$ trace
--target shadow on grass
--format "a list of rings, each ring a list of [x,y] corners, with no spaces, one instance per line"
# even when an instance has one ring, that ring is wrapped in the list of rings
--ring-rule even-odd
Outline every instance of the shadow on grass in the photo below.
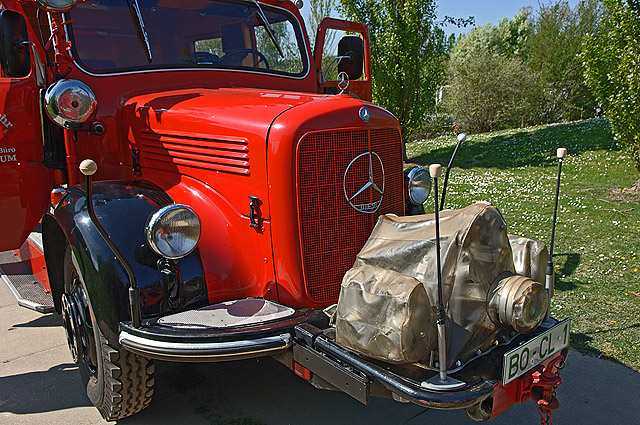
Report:
[[[580,264],[581,260],[581,255],[578,253],[561,253],[559,254],[554,254],[554,264],[563,263],[559,259],[565,257],[566,259],[561,267],[556,269],[556,278],[555,289],[561,291],[573,290],[580,286],[586,285],[589,283],[567,280],[575,271]]]
[[[581,333],[576,333],[570,332],[570,343],[572,347],[585,354],[590,354],[596,356],[600,355],[600,351],[591,346],[592,337],[587,334]]]
[[[636,329],[640,328],[640,322],[632,325],[621,327],[616,327],[585,333],[575,333],[571,332],[570,341],[571,346],[582,353],[592,355],[596,357],[601,358],[629,367],[630,366],[619,361],[614,358],[606,356],[599,350],[592,346],[591,343],[593,339],[590,335],[597,333],[599,334],[611,332],[617,332],[632,329]]]
[[[578,253],[561,253],[559,254],[554,254],[554,263],[561,263],[558,259],[565,257],[566,259],[561,267],[556,269],[556,280],[555,289],[562,291],[573,290],[580,286],[586,285],[588,283],[566,280],[575,272],[581,261],[581,255]],[[561,279],[560,276],[564,276]]]
[[[576,123],[557,124],[531,131],[523,130],[511,135],[497,135],[481,142],[464,142],[459,151],[454,166],[461,168],[472,168],[478,166],[485,168],[506,168],[530,166],[551,166],[556,164],[556,148],[562,146],[566,146],[571,154],[575,155],[588,151],[616,149],[607,120],[589,120]],[[448,164],[455,146],[449,146],[422,153],[417,156],[409,158],[409,162],[424,165],[435,163]]]
[[[571,291],[583,286],[587,285],[589,283],[584,282],[571,280],[567,280],[556,278],[554,289],[555,290],[563,292],[567,291]]]

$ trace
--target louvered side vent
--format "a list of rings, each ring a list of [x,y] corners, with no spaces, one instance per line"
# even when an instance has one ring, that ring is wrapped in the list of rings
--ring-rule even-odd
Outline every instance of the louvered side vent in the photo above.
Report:
[[[337,301],[343,276],[352,266],[358,253],[366,241],[379,216],[387,213],[404,214],[403,173],[401,139],[399,132],[394,127],[368,130],[346,130],[309,133],[302,138],[298,147],[298,166],[299,214],[305,278],[308,295],[317,303],[329,303]],[[357,211],[347,200],[368,182],[370,167],[373,172],[373,179],[378,187],[384,190],[378,211],[372,214]],[[371,205],[379,200],[379,196],[372,189],[368,189],[351,200],[356,206]]]
[[[143,166],[158,169],[166,169],[171,166],[180,168],[191,167],[221,172],[246,175],[250,175],[249,152],[248,140],[244,139],[232,140],[212,139],[193,135],[177,134],[166,134],[148,131],[142,131],[140,138],[141,159]]]

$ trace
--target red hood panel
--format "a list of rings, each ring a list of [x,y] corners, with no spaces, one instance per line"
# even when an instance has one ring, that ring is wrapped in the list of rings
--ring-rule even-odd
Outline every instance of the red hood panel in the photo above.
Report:
[[[278,115],[291,108],[314,100],[317,96],[299,93],[275,92],[246,89],[191,89],[157,92],[132,97],[124,103],[121,115],[126,138],[132,149],[139,149],[142,178],[178,183],[182,176],[190,176],[207,184],[220,191],[223,198],[242,214],[247,196],[257,196],[266,202],[267,195],[266,152],[266,138],[271,124]]]
[[[250,134],[265,138],[269,126],[276,116],[290,108],[313,100],[316,96],[300,93],[271,92],[259,90],[222,88],[216,89],[182,90],[159,92],[131,97],[124,105],[125,113],[134,113],[137,119],[144,119],[150,131],[159,130],[183,131],[188,134],[215,135],[230,135],[244,137]]]

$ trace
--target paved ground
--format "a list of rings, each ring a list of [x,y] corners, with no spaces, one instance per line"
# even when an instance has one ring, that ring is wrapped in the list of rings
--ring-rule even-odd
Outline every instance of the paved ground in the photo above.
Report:
[[[459,424],[473,424],[464,412],[443,412],[376,398],[369,406],[364,406],[344,394],[316,390],[271,359],[218,364],[182,364],[157,362],[156,394],[149,408],[134,417],[117,422],[121,424],[216,424],[225,425],[342,424],[349,425],[392,424],[423,425],[436,423]],[[43,315],[18,307],[6,286],[0,281],[0,424],[105,424],[84,394],[77,369],[72,363],[58,315]],[[554,424],[594,424],[621,425],[640,424],[640,374],[619,364],[582,355],[573,351],[562,374],[565,381],[557,392],[562,407],[554,416]],[[492,423],[498,424],[540,424],[535,405],[530,402],[515,406]]]

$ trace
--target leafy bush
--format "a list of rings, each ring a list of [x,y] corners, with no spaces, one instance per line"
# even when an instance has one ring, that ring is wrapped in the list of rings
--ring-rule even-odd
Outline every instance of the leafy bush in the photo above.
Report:
[[[602,11],[599,0],[582,0],[573,10],[566,0],[561,0],[552,3],[540,5],[540,9],[534,14],[530,8],[521,9],[512,19],[502,19],[496,27],[490,24],[473,30],[458,40],[451,52],[451,57],[447,70],[447,77],[451,95],[447,103],[450,113],[456,116],[461,126],[468,131],[484,131],[544,123],[575,120],[594,116],[596,103],[592,91],[584,84],[582,63],[578,55],[581,49],[583,37],[595,29]]]
[[[520,42],[517,38],[510,42],[499,39],[496,27],[490,24],[473,30],[458,41],[452,50],[447,70],[449,89],[444,102],[447,109],[456,118],[456,122],[463,131],[482,132],[499,129],[517,127],[530,124],[536,120],[541,88],[538,83],[540,76],[531,70],[520,56],[506,51],[519,52],[517,47]]]

